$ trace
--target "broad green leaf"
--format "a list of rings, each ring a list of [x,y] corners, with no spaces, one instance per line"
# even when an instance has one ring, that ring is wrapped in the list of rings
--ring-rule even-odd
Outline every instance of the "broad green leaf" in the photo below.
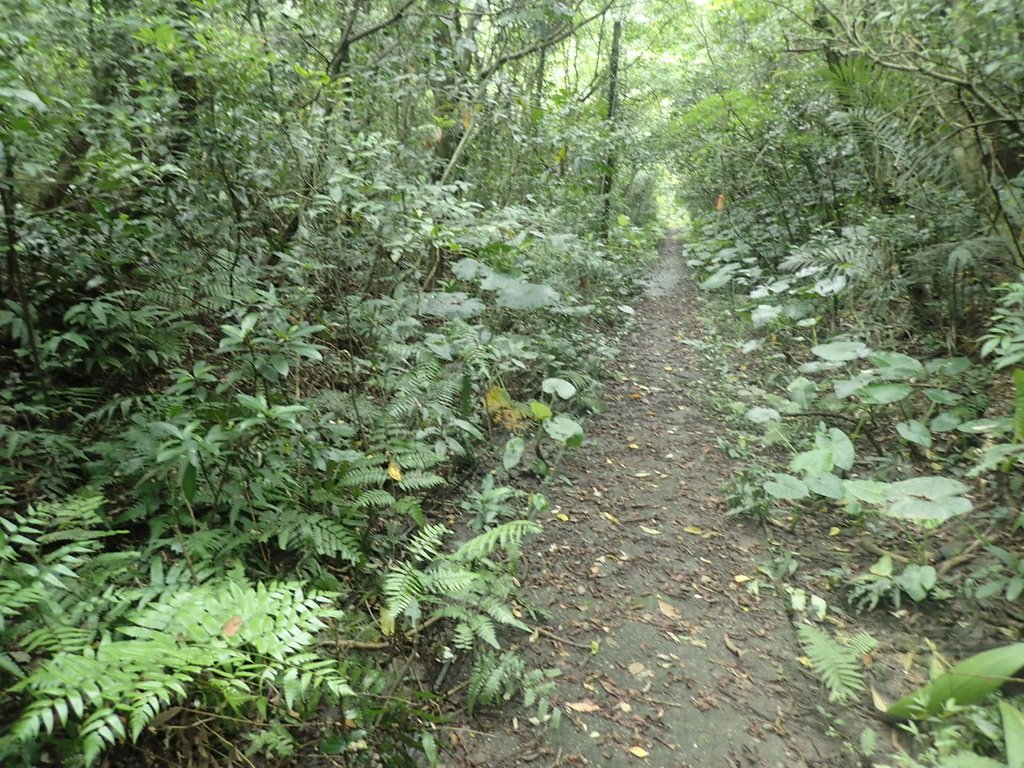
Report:
[[[502,463],[505,469],[510,470],[519,464],[525,449],[525,442],[523,438],[519,436],[515,436],[506,441]]]
[[[818,387],[811,381],[805,377],[801,376],[791,381],[787,386],[787,391],[791,400],[803,408],[807,408],[814,397]]]
[[[804,480],[809,490],[812,492],[825,497],[837,500],[843,499],[846,495],[842,479],[829,472],[808,475]]]
[[[893,563],[891,555],[885,554],[869,568],[869,572],[873,575],[885,578],[891,577],[893,573]]]
[[[970,489],[964,484],[946,477],[936,476],[914,478],[890,484],[887,507],[883,511],[887,516],[914,520],[923,524],[936,525],[952,517],[970,512],[973,506],[970,500],[960,495]]]
[[[486,307],[482,301],[463,292],[429,292],[422,295],[419,306],[419,314],[434,317],[461,319],[465,320],[480,315]]]
[[[834,467],[833,453],[831,446],[826,444],[807,451],[796,454],[790,462],[789,467],[792,471],[808,474],[830,473]]]
[[[1000,433],[1008,430],[1011,426],[1009,420],[1004,418],[983,418],[961,423],[955,428],[959,431],[970,434]]]
[[[877,366],[876,374],[881,378],[890,380],[897,379],[909,379],[921,376],[924,372],[924,367],[920,361],[912,357],[900,353],[885,351],[876,351],[868,355],[868,361]]]
[[[831,441],[833,461],[834,465],[844,470],[848,470],[852,469],[855,457],[855,450],[852,442],[845,432],[837,428],[830,428],[829,433],[829,437]]]
[[[811,352],[818,357],[827,361],[838,362],[852,361],[870,355],[871,349],[861,342],[839,341],[812,347]]]
[[[923,390],[926,397],[931,401],[940,405],[953,405],[963,399],[963,396],[958,393],[949,390],[932,388],[927,388]]]
[[[762,424],[772,422],[776,422],[781,420],[781,414],[776,409],[765,407],[754,407],[747,410],[745,417],[750,421],[757,424]]]
[[[777,306],[761,304],[751,312],[751,320],[754,327],[758,328],[769,324],[773,321],[781,314],[782,310]]]
[[[853,498],[866,503],[877,505],[885,503],[888,497],[889,489],[889,484],[877,481],[852,479],[843,481],[847,495]]]
[[[1006,701],[999,701],[999,707],[1003,728],[1006,760],[1008,768],[1024,768],[1024,713],[1012,704]]]
[[[798,478],[787,474],[775,473],[774,480],[764,481],[763,488],[767,493],[775,498],[793,500],[805,498],[809,495],[809,490],[806,484]]]
[[[869,373],[862,373],[853,378],[837,380],[832,384],[837,397],[844,399],[859,392],[874,381],[874,377]]]
[[[929,425],[932,432],[945,432],[953,430],[961,423],[961,419],[953,413],[948,411],[937,414]]]
[[[947,701],[953,700],[960,705],[978,704],[999,688],[1024,665],[1024,643],[1015,643],[980,653],[960,662],[919,690],[894,702],[887,710],[888,714],[900,718],[923,718],[940,713]]]
[[[1005,764],[997,760],[990,758],[978,755],[972,752],[961,752],[944,759],[938,764],[938,768],[1008,768]]]
[[[546,404],[542,402],[534,400],[530,400],[529,405],[530,409],[533,416],[536,421],[543,421],[552,417],[553,413],[550,407]]]
[[[189,504],[194,503],[197,490],[197,470],[196,466],[192,464],[187,464],[181,475],[181,484],[184,497]]]
[[[271,359],[271,364],[273,367],[281,377],[287,377],[290,371],[290,367],[287,358],[279,354],[273,356]]]
[[[575,386],[562,378],[546,378],[542,383],[542,391],[548,394],[555,394],[563,400],[567,400],[573,397],[577,392]]]
[[[558,443],[570,447],[577,447],[582,443],[584,432],[580,424],[563,414],[543,422],[543,426],[548,435]]]
[[[926,363],[926,369],[929,373],[942,375],[951,377],[956,376],[970,368],[972,364],[968,358],[962,357],[955,357],[953,358],[938,358],[930,360]]]
[[[0,98],[7,100],[16,99],[22,103],[40,111],[45,111],[47,108],[45,104],[35,92],[27,89],[19,88],[0,87]]]
[[[906,440],[926,448],[931,448],[932,444],[931,432],[921,421],[914,420],[897,423],[897,432]]]
[[[935,586],[937,579],[937,573],[934,567],[927,565],[909,564],[895,580],[904,591],[916,602],[920,602],[926,598],[929,591]]]
[[[857,396],[867,403],[882,405],[898,402],[908,397],[913,390],[910,385],[899,383],[877,383],[863,387],[857,392]]]
[[[560,295],[548,285],[524,282],[520,282],[518,285],[506,287],[500,290],[496,298],[496,302],[499,306],[510,309],[519,310],[539,309],[554,306],[560,302]]]
[[[475,259],[466,257],[451,265],[451,271],[458,279],[465,280],[473,279],[479,276],[484,276],[491,273],[490,268]]]

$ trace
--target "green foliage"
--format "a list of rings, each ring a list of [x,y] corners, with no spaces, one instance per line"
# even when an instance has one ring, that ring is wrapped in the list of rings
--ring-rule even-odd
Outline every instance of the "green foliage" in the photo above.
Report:
[[[511,626],[526,631],[530,630],[513,612],[507,601],[514,590],[510,563],[502,565],[494,555],[501,552],[512,558],[525,537],[540,530],[538,524],[525,520],[515,520],[498,525],[461,544],[453,553],[441,553],[442,539],[450,532],[444,526],[432,525],[419,532],[411,539],[406,548],[410,559],[395,566],[383,577],[382,586],[387,608],[393,617],[406,616],[415,624],[424,619],[442,618],[454,621],[452,643],[461,650],[470,650],[481,643],[494,649],[500,648],[497,632],[498,625]]]
[[[280,693],[289,712],[314,707],[323,697],[335,701],[354,694],[340,665],[313,652],[316,634],[342,615],[332,606],[338,595],[310,590],[298,582],[249,583],[239,573],[207,578],[201,585],[181,567],[167,571],[153,561],[151,582],[141,589],[131,582],[139,555],[133,552],[103,553],[100,544],[111,535],[98,511],[103,500],[94,493],[29,509],[3,524],[4,532],[0,550],[0,610],[5,648],[3,670],[14,679],[4,696],[21,703],[22,710],[9,735],[0,742],[0,753],[10,757],[41,737],[63,731],[74,739],[86,764],[94,763],[102,751],[128,738],[133,742],[164,709],[187,700],[219,716],[255,714],[266,721],[273,698]]]
[[[840,635],[838,641],[819,628],[808,624],[802,624],[797,627],[800,641],[814,671],[819,676],[829,692],[829,700],[841,702],[862,691],[865,687],[862,676],[860,658],[873,650],[878,642],[865,632],[851,637]]]
[[[492,473],[492,444],[514,437],[483,403],[492,387],[560,411],[529,418],[546,450],[573,448],[582,440],[581,415],[599,407],[598,381],[654,249],[653,152],[605,124],[599,89],[571,74],[603,63],[602,34],[587,4],[468,9],[449,1],[409,14],[397,4],[317,5],[24,2],[0,6],[0,206],[5,225],[0,288],[0,484],[11,488],[0,531],[0,674],[9,685],[2,706],[20,724],[3,757],[33,765],[42,750],[56,750],[68,764],[136,739],[175,737],[157,713],[175,711],[183,726],[210,721],[229,736],[211,762],[295,753],[303,716],[344,701],[351,732],[332,734],[340,751],[408,765],[431,743],[418,683],[394,678],[393,649],[354,655],[339,666],[318,634],[362,645],[379,637],[381,604],[392,604],[401,620],[438,619],[416,642],[426,645],[442,630],[478,670],[477,654],[500,645],[500,630],[525,628],[513,612],[515,550],[535,525],[515,519],[545,504]],[[480,537],[446,543],[434,520],[448,504],[464,509]],[[532,670],[522,668],[502,683],[534,691]],[[620,172],[605,195],[600,186],[614,152]],[[578,66],[552,67],[562,56],[579,58]]]
[[[919,690],[900,699],[889,706],[888,713],[901,718],[918,718],[936,714],[951,701],[956,704],[963,705],[978,703],[997,690],[1024,665],[1024,644],[1016,643],[989,650],[974,655],[954,665]]]

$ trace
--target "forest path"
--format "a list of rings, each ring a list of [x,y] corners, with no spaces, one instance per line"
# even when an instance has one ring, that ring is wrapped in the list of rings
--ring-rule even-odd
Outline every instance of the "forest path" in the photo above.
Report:
[[[814,707],[824,694],[797,662],[801,652],[781,601],[770,594],[752,595],[744,585],[769,558],[761,531],[739,518],[728,517],[720,486],[734,467],[717,443],[728,434],[705,402],[716,394],[716,374],[704,367],[695,287],[680,259],[678,244],[671,237],[662,244],[662,260],[637,311],[636,327],[623,342],[605,393],[606,411],[587,423],[587,443],[561,466],[562,479],[547,492],[553,508],[543,515],[544,533],[529,543],[522,568],[524,602],[546,613],[547,623],[521,650],[533,666],[562,669],[554,702],[563,711],[560,729],[536,727],[523,720],[495,720],[490,733],[463,733],[461,749],[445,754],[445,765],[463,768],[529,766],[650,766],[654,768],[788,768],[847,765],[840,740],[827,736],[829,726]]]

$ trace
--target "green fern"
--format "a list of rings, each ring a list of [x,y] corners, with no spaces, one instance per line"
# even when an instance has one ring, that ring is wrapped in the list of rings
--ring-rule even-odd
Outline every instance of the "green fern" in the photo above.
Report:
[[[520,688],[520,683],[526,671],[525,665],[521,657],[515,652],[507,651],[497,655],[491,652],[480,654],[476,659],[471,672],[468,689],[468,708],[471,713],[478,704],[493,706],[509,701]]]
[[[343,560],[356,565],[362,564],[365,559],[358,533],[350,527],[350,521],[343,516],[333,517],[318,513],[299,509],[289,509],[278,516],[269,520],[272,529],[276,529],[275,539],[279,548],[286,551],[298,552],[305,560],[310,553]]]
[[[842,702],[865,688],[861,672],[860,657],[870,652],[878,642],[867,633],[860,633],[852,637],[840,636],[838,642],[821,629],[811,625],[801,624],[798,628],[798,634],[806,655],[813,669],[822,680],[829,692],[829,701]]]
[[[340,614],[330,606],[336,595],[305,590],[300,584],[283,582],[248,584],[228,580],[177,592],[129,616],[129,622],[117,631],[128,640],[105,635],[96,645],[54,655],[9,689],[13,693],[26,695],[31,699],[12,729],[14,739],[26,742],[65,727],[77,736],[87,766],[105,749],[125,739],[135,740],[164,708],[193,694],[216,697],[230,710],[267,713],[269,685],[280,691],[289,710],[325,694],[334,699],[353,694],[336,663],[311,652],[316,634]]]
[[[489,556],[499,549],[518,549],[523,539],[528,535],[538,533],[542,530],[539,524],[529,520],[514,520],[499,525],[465,542],[453,555],[454,559],[465,562],[481,559]]]

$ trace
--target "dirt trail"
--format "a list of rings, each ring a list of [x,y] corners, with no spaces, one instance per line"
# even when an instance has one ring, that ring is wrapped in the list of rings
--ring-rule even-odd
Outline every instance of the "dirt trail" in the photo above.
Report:
[[[715,391],[715,374],[702,367],[695,290],[672,241],[665,242],[661,264],[639,309],[635,330],[624,342],[606,393],[606,412],[587,423],[587,444],[561,468],[565,479],[550,490],[544,534],[532,543],[523,566],[524,600],[546,612],[544,631],[521,649],[533,665],[563,669],[556,700],[564,715],[560,730],[536,728],[519,716],[517,722],[495,721],[493,733],[468,735],[455,765],[507,768],[514,766],[607,766],[784,768],[845,765],[840,741],[826,735],[828,725],[815,709],[823,694],[796,661],[801,654],[788,618],[776,596],[752,596],[743,583],[767,558],[760,531],[727,513],[720,486],[733,467],[717,444],[727,434],[704,404],[705,390]]]

